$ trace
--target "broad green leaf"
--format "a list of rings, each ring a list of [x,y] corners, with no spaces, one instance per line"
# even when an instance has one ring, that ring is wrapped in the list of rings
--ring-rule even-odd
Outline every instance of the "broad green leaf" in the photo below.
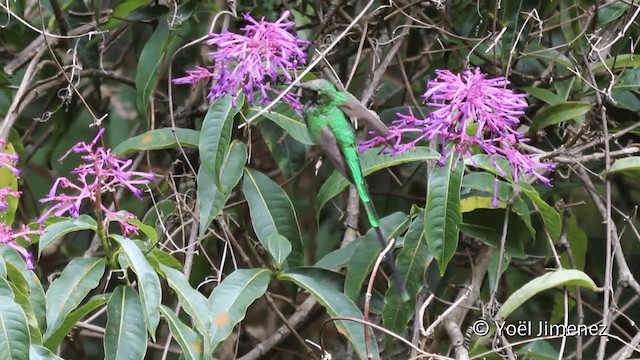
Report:
[[[7,264],[8,277],[9,283],[13,292],[13,297],[16,303],[18,303],[22,308],[26,316],[32,343],[42,343],[42,335],[38,321],[31,302],[29,283],[26,280],[25,276],[32,271],[22,272],[11,264]]]
[[[172,336],[176,339],[182,350],[181,356],[188,360],[199,360],[203,359],[203,341],[202,336],[194,331],[180,320],[178,316],[169,308],[161,304],[160,311],[163,317],[168,323]]]
[[[0,210],[0,220],[8,224],[12,224],[14,220],[19,201],[18,197],[11,195],[7,195],[3,197],[7,203],[7,208],[4,210]],[[18,179],[12,171],[6,166],[0,166],[0,188],[8,188],[14,191],[18,191]],[[13,155],[17,154],[12,143],[8,141],[5,145],[4,153]],[[10,164],[13,166],[17,166],[17,164]]]
[[[212,319],[212,324],[210,329],[211,337],[211,349],[215,350],[218,345],[230,335],[234,327],[238,323],[245,317],[247,309],[255,300],[264,295],[270,280],[270,271],[267,269],[237,269],[227,277],[214,289],[209,298],[209,306]]]
[[[105,360],[129,360],[144,359],[146,352],[148,340],[146,334],[145,318],[140,298],[135,290],[129,286],[119,285],[114,291],[107,304],[107,321],[104,338]]]
[[[178,144],[183,147],[193,148],[198,147],[200,132],[196,130],[183,128],[175,128],[175,134],[172,128],[161,128],[148,131],[142,134],[129,138],[122,142],[114,148],[113,152],[118,155],[124,155],[141,150],[145,151],[177,148]]]
[[[5,265],[11,264],[23,272],[27,271],[28,269],[23,257],[14,249],[8,245],[0,243],[0,257],[2,257],[4,261]]]
[[[460,230],[467,236],[480,240],[492,247],[499,249],[501,242],[506,212],[504,209],[477,209],[471,212],[463,214],[463,221],[459,226]],[[524,251],[526,245],[533,237],[526,226],[514,212],[510,212],[506,242],[505,252],[509,257],[518,258],[525,258],[527,257]]]
[[[353,301],[357,300],[367,277],[372,269],[376,259],[382,250],[375,228],[371,228],[359,241],[354,253],[354,256],[350,259],[349,266],[344,286],[344,294]],[[410,218],[405,214],[401,212],[397,212],[385,217],[380,220],[380,227],[386,239],[396,238],[406,230],[410,222]],[[381,263],[384,267],[385,262]]]
[[[326,270],[338,270],[343,267],[347,265],[358,247],[365,237],[360,237],[350,243],[344,247],[335,250],[327,254],[319,260],[313,267],[328,269]]]
[[[180,303],[186,313],[192,318],[196,329],[202,334],[206,336],[205,340],[208,340],[208,333],[211,326],[211,318],[209,310],[209,304],[207,299],[203,294],[192,288],[188,280],[183,273],[174,269],[161,265],[161,268],[165,275],[168,284],[176,293]]]
[[[132,240],[118,235],[110,235],[122,248],[132,269],[137,276],[138,284],[138,288],[143,308],[144,320],[150,335],[155,342],[155,334],[159,321],[159,310],[162,293],[159,279],[157,274],[153,269],[141,251]]]
[[[47,327],[44,338],[48,338],[59,328],[65,317],[81,303],[89,293],[92,290],[98,285],[104,273],[106,261],[102,258],[95,257],[91,258],[75,258],[65,267],[59,277],[54,280],[49,287],[46,293],[47,307],[46,311]]]
[[[116,28],[123,21],[119,19],[121,19],[138,9],[151,2],[148,0],[127,0],[120,3],[112,9],[110,20],[104,25],[104,30],[112,30]]]
[[[71,232],[85,230],[89,230],[97,231],[97,224],[95,220],[89,216],[84,214],[76,218],[70,218],[50,225],[46,228],[44,233],[40,238],[38,245],[38,256],[40,256],[45,247],[49,245],[56,240]]]
[[[199,236],[203,237],[206,233],[208,227],[216,216],[218,215],[229,198],[233,189],[240,181],[247,158],[247,149],[245,144],[241,142],[233,141],[224,157],[221,170],[220,179],[221,191],[215,184],[216,175],[212,173],[203,166],[199,168],[197,181],[198,185],[197,191],[200,213]]]
[[[274,233],[268,236],[266,248],[274,260],[277,268],[281,269],[284,262],[292,251],[292,247],[288,239],[278,233]]]
[[[382,169],[401,164],[417,161],[440,159],[441,155],[433,149],[426,147],[416,147],[416,148],[394,156],[387,154],[379,154],[380,149],[371,149],[360,155],[360,162],[363,174],[365,176]],[[316,203],[318,217],[321,210],[329,200],[341,193],[349,184],[348,180],[343,177],[339,172],[335,171],[323,184],[319,190]]]
[[[140,55],[135,80],[137,95],[136,103],[138,111],[142,114],[145,119],[148,117],[148,108],[149,100],[157,85],[159,73],[163,64],[166,59],[170,58],[173,53],[184,40],[190,26],[188,21],[177,31],[172,31],[169,27],[169,22],[166,15],[157,20],[157,25],[154,32],[145,45]]]
[[[591,278],[582,271],[569,269],[560,270],[549,272],[530,281],[511,295],[503,304],[496,315],[496,318],[505,319],[516,309],[530,298],[543,291],[560,286],[579,286],[591,289],[593,291],[601,291],[596,285]]]
[[[330,317],[350,317],[363,320],[363,315],[358,308],[342,291],[342,277],[338,274],[324,269],[310,268],[300,268],[288,270],[279,276],[280,279],[292,281],[300,287],[305,289],[311,293],[321,305],[325,307]],[[360,359],[367,359],[365,344],[363,325],[359,323],[341,320],[336,320],[335,325],[338,331],[348,339],[355,349]],[[375,338],[372,333],[370,340],[370,348],[373,359],[380,359],[378,347]]]
[[[515,193],[513,185],[503,181],[497,180],[495,176],[484,172],[475,172],[463,176],[462,187],[465,188],[474,189],[486,192],[493,197],[496,189],[495,181],[497,181],[498,198],[499,202],[499,208],[506,208],[507,203],[511,201]],[[536,232],[532,224],[530,210],[528,206],[519,195],[513,202],[512,209],[518,215],[528,228],[533,237]],[[483,204],[478,204],[473,208],[464,208],[471,205],[467,203],[468,198],[461,199],[461,212],[468,212],[478,208],[493,208],[492,200],[487,197],[476,197],[476,200],[486,202]],[[486,203],[488,200],[489,204]]]
[[[237,98],[237,104],[234,108],[232,98],[229,94],[216,100],[210,107],[204,118],[199,143],[199,150],[202,167],[206,168],[207,172],[213,176],[215,184],[219,190],[224,191],[220,182],[221,173],[221,169],[225,155],[229,148],[234,117],[242,106],[244,99],[243,95]]]
[[[551,237],[554,242],[558,240],[560,235],[562,225],[560,214],[552,207],[543,200],[541,198],[539,193],[530,185],[520,181],[517,185],[520,189],[531,201],[543,220]]]
[[[607,98],[607,102],[613,107],[629,110],[630,111],[636,113],[640,112],[640,101],[637,96],[637,93],[639,88],[637,85],[633,90],[629,90],[618,87],[615,87],[612,89],[610,98]]]
[[[63,360],[62,358],[57,356],[50,350],[40,345],[31,344],[29,350],[29,360]]]
[[[150,240],[151,244],[157,243],[158,239],[158,235],[154,228],[144,223],[137,218],[131,218],[125,220],[130,224],[135,226],[143,233],[138,236],[139,238],[145,240]],[[145,238],[146,235],[146,239]]]
[[[45,337],[43,345],[50,350],[53,351],[59,346],[72,329],[76,326],[77,322],[81,320],[90,313],[100,307],[107,303],[111,295],[112,294],[100,294],[94,296],[83,305],[68,314],[56,329]]]
[[[12,298],[4,296],[0,296],[0,359],[7,360],[23,360],[29,358],[29,352],[30,338],[29,329],[25,315],[22,309]]]
[[[560,123],[561,122],[575,119],[587,113],[591,109],[592,104],[586,102],[572,101],[567,101],[547,107],[536,114],[532,121],[531,131],[542,129],[548,126]]]
[[[144,256],[148,259],[150,257],[156,260],[159,265],[155,270],[158,272],[161,270],[159,264],[162,265],[181,271],[182,271],[182,264],[174,257],[170,254],[158,248],[154,248]]]
[[[306,145],[310,145],[314,144],[309,135],[306,125],[300,116],[296,115],[293,109],[283,104],[278,104],[269,111],[261,115],[275,123],[287,132],[292,137],[296,140]],[[252,117],[262,109],[254,108],[249,109],[248,117]]]
[[[293,250],[287,261],[290,267],[301,265],[303,262],[303,245],[301,239],[300,231],[294,207],[286,192],[277,184],[265,175],[258,171],[246,168],[244,173],[243,186],[243,192],[248,203],[253,227],[256,234],[263,247],[267,248],[268,240],[269,236],[273,233],[278,233],[288,239],[291,243]]]
[[[405,236],[404,245],[401,252],[397,257],[396,263],[405,287],[410,297],[409,301],[403,301],[399,295],[394,282],[391,282],[391,286],[386,292],[383,313],[383,322],[385,328],[399,334],[405,332],[408,327],[408,323],[415,314],[416,296],[423,286],[424,282],[424,275],[427,267],[433,258],[427,248],[424,236],[424,215],[420,212],[413,220]]]
[[[547,89],[538,87],[525,87],[520,90],[524,91],[528,94],[544,102],[549,105],[554,105],[562,103],[566,100],[561,96]]]
[[[464,165],[460,162],[454,166],[455,154],[451,154],[443,167],[436,166],[429,175],[427,187],[427,200],[424,214],[425,218],[424,223],[425,237],[429,251],[437,260],[441,276],[443,275],[449,262],[454,254],[458,243],[459,225],[462,221],[462,215],[460,209],[460,191]]]
[[[37,274],[32,271],[23,272],[24,277],[28,284],[29,288],[29,302],[33,310],[34,315],[37,322],[40,333],[44,332],[46,328],[46,296],[43,287]]]
[[[630,68],[635,68],[640,67],[640,58],[635,54],[621,54],[614,57],[608,59],[603,63],[599,63],[593,67],[592,71],[595,72],[605,71],[607,69],[614,70]]]
[[[11,285],[8,280],[4,278],[0,278],[0,297],[3,296],[8,297],[13,299],[15,295],[12,289]]]
[[[608,173],[604,171],[599,174],[602,176],[604,176],[620,172],[631,176],[637,175],[637,173],[640,169],[640,157],[632,156],[615,160],[611,165]]]

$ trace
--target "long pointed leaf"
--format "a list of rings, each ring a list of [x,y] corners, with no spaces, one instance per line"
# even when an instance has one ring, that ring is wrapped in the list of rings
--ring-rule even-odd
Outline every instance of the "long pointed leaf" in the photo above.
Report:
[[[363,315],[357,307],[342,291],[342,277],[338,274],[324,269],[312,268],[298,268],[285,271],[279,279],[292,281],[302,288],[307,290],[327,309],[327,313],[333,317],[350,317],[359,319],[363,319]],[[354,347],[360,359],[367,359],[367,355],[365,345],[364,332],[362,324],[341,320],[336,320],[335,325],[339,332],[345,336]],[[372,355],[372,359],[380,359],[379,351],[373,335],[370,340],[370,347]]]
[[[159,278],[141,251],[132,240],[118,235],[112,235],[112,238],[118,242],[124,251],[129,262],[138,279],[138,287],[140,294],[140,299],[143,306],[144,320],[150,335],[155,341],[155,334],[159,321],[159,309],[162,295]]]
[[[216,100],[210,107],[204,118],[199,143],[199,149],[202,166],[206,168],[209,173],[213,174],[215,183],[219,190],[224,190],[220,182],[221,173],[220,172],[225,155],[229,147],[234,116],[238,113],[239,109],[242,105],[244,97],[240,96],[236,107],[233,106],[232,98],[229,94]]]
[[[237,269],[219,284],[211,294],[209,300],[210,309],[213,320],[211,327],[211,344],[210,348],[214,350],[217,346],[231,334],[235,325],[245,317],[247,309],[253,302],[264,294],[270,281],[270,271],[266,269]]]
[[[144,324],[144,317],[142,304],[137,292],[131,287],[120,285],[115,289],[108,302],[107,307],[107,321],[104,338],[105,360],[143,360],[146,353],[147,345],[146,327]]]
[[[291,243],[293,250],[287,261],[290,267],[303,264],[303,246],[299,227],[294,207],[290,199],[284,190],[277,184],[265,175],[258,171],[250,169],[245,169],[245,174],[243,182],[243,190],[245,197],[248,201],[252,224],[257,236],[263,247],[268,248],[268,242],[269,236],[273,233],[278,233],[286,238]]]
[[[460,193],[461,183],[464,166],[461,161],[454,167],[455,153],[447,159],[444,166],[440,167],[436,166],[430,174],[427,187],[427,200],[425,212],[424,230],[428,248],[438,262],[440,272],[443,276],[449,262],[453,256],[457,247],[459,231],[458,225],[463,221],[460,209]]]
[[[46,312],[47,326],[47,330],[44,337],[47,338],[57,330],[60,326],[65,317],[81,303],[90,291],[94,289],[99,283],[104,273],[106,261],[102,258],[92,257],[94,258],[77,258],[71,261],[64,269],[59,277],[52,282],[46,293],[47,307]]]

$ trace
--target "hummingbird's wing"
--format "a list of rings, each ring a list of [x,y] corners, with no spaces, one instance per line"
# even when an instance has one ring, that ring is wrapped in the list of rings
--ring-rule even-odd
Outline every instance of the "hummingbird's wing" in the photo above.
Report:
[[[344,103],[340,106],[344,113],[349,117],[355,117],[363,120],[380,135],[386,137],[390,136],[391,134],[389,130],[376,113],[368,109],[356,98],[352,94],[347,93]]]
[[[338,171],[348,180],[352,179],[347,170],[344,157],[339,147],[335,136],[328,126],[321,130],[321,146],[323,151],[326,156]]]

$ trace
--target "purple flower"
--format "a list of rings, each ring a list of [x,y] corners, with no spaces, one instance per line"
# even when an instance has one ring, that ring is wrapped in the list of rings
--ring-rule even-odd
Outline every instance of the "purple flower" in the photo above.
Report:
[[[24,257],[28,269],[34,269],[36,265],[32,262],[34,256],[23,247],[16,243],[16,240],[20,238],[27,242],[31,242],[30,236],[43,234],[44,230],[40,228],[34,230],[30,229],[24,224],[18,232],[14,231],[10,226],[3,222],[0,222],[0,243],[5,244],[14,249],[21,255]]]
[[[485,152],[503,177],[508,176],[497,164],[497,158],[507,159],[514,182],[518,181],[519,173],[531,174],[549,186],[551,180],[540,173],[554,169],[554,165],[541,163],[531,155],[520,153],[519,144],[530,141],[516,129],[527,105],[524,94],[517,94],[505,87],[510,83],[503,77],[490,79],[477,68],[473,71],[468,69],[458,76],[447,70],[436,70],[437,78],[428,82],[426,91],[422,97],[425,103],[434,109],[426,119],[418,119],[410,110],[408,115],[398,114],[398,118],[389,129],[392,134],[387,139],[379,136],[359,144],[360,152],[379,145],[385,145],[384,151],[393,154],[401,153],[415,147],[416,143],[424,139],[431,140],[436,139],[442,143],[442,156],[438,163],[442,165],[450,154],[455,154],[457,162],[463,157],[469,157],[473,163],[473,154],[478,148]],[[407,135],[412,137],[407,140]]]
[[[220,34],[210,33],[206,44],[217,46],[217,50],[208,54],[214,62],[214,66],[200,67],[187,71],[188,76],[172,80],[177,84],[195,83],[199,80],[211,81],[208,96],[211,102],[226,94],[231,94],[235,106],[236,95],[240,87],[251,105],[255,103],[254,92],[259,91],[260,97],[257,102],[264,105],[270,101],[269,93],[280,93],[269,84],[282,80],[289,84],[293,79],[290,72],[296,73],[297,66],[306,63],[306,54],[302,47],[310,43],[298,38],[289,32],[290,28],[294,26],[294,22],[287,22],[290,12],[286,10],[276,22],[269,22],[261,18],[259,22],[249,14],[244,14],[244,19],[250,23],[242,29],[242,35],[226,31]],[[282,100],[297,109],[301,107],[295,93],[288,93]]]
[[[19,178],[20,176],[20,170],[15,167],[18,161],[18,156],[15,154],[11,154],[3,152],[0,152],[0,167],[5,167],[9,168],[14,175]],[[0,141],[0,144],[4,145],[5,141]]]
[[[75,168],[72,172],[76,177],[73,181],[65,177],[59,177],[54,183],[48,194],[39,201],[43,203],[52,202],[53,206],[44,212],[37,220],[40,224],[51,214],[58,217],[68,213],[73,217],[78,217],[82,202],[87,199],[95,204],[97,200],[97,194],[112,192],[119,187],[126,187],[139,199],[143,191],[135,185],[147,185],[155,178],[155,174],[128,170],[132,163],[132,160],[120,160],[108,149],[95,145],[105,130],[101,129],[91,143],[80,142],[73,147],[64,155],[62,159],[66,158],[71,152],[80,154],[84,163]],[[131,213],[123,216],[122,212],[114,213],[105,206],[102,200],[99,206],[105,216],[105,223],[116,221],[122,226],[124,234],[137,233],[137,227],[130,225],[127,220],[134,217]],[[61,193],[62,189],[66,189],[66,193]]]

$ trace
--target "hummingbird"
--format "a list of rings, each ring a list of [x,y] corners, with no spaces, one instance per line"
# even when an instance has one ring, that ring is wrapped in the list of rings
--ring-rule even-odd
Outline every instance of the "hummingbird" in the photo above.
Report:
[[[350,93],[338,91],[329,80],[319,79],[302,83],[298,86],[303,89],[303,95],[307,100],[304,105],[303,115],[311,139],[322,148],[324,154],[339,172],[356,187],[360,199],[366,212],[369,223],[374,228],[383,250],[387,245],[385,237],[380,227],[380,222],[367,187],[361,167],[357,149],[355,132],[348,118],[354,117],[363,120],[380,135],[386,137],[392,134],[376,113],[368,109]],[[395,264],[392,252],[388,252],[386,257],[392,272],[393,277],[399,292],[403,300],[409,298]]]

